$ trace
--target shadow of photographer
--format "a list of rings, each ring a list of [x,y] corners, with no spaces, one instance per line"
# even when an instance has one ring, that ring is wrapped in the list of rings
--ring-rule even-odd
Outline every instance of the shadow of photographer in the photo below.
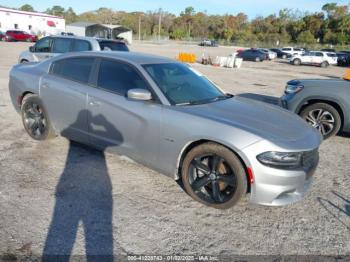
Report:
[[[85,246],[87,261],[113,261],[113,236],[112,215],[113,207],[112,186],[106,163],[105,150],[108,146],[115,146],[115,144],[104,142],[99,151],[82,145],[72,141],[70,141],[65,167],[56,188],[56,201],[52,219],[46,240],[43,255],[43,261],[69,261],[80,223],[83,229],[85,238]],[[79,125],[85,121],[91,120],[89,124],[89,130],[93,130],[94,134],[103,137],[105,132],[111,134],[111,132],[119,137],[119,141],[123,141],[120,132],[101,115],[92,117],[91,112],[84,110],[79,113],[76,121],[68,128],[62,132],[62,136],[66,136]]]

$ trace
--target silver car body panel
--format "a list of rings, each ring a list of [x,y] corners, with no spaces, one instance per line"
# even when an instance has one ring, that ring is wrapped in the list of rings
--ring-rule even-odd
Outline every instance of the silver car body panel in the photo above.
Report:
[[[294,114],[278,107],[243,98],[234,97],[229,99],[206,104],[187,106],[172,106],[155,83],[142,67],[143,64],[162,63],[178,63],[170,59],[137,53],[109,52],[83,52],[66,54],[37,64],[16,65],[11,69],[9,86],[12,102],[16,109],[20,111],[19,101],[25,92],[35,93],[41,97],[48,112],[48,116],[56,132],[72,139],[101,148],[108,146],[108,150],[129,156],[139,162],[176,179],[179,179],[179,168],[181,164],[182,154],[192,143],[200,141],[213,141],[227,147],[237,154],[247,168],[253,171],[254,181],[251,187],[251,202],[267,205],[283,205],[300,200],[307,190],[311,182],[310,172],[277,169],[262,165],[256,158],[258,154],[269,151],[294,152],[316,150],[321,142],[320,134]],[[129,63],[138,69],[159,99],[153,102],[131,100],[126,97],[101,90],[93,86],[79,84],[48,73],[51,63],[59,59],[84,56],[113,59]],[[109,130],[118,130],[101,136],[97,126],[94,132],[88,129],[92,118],[94,123],[98,117],[103,117],[104,121],[114,126]],[[76,122],[77,118],[84,120]]]

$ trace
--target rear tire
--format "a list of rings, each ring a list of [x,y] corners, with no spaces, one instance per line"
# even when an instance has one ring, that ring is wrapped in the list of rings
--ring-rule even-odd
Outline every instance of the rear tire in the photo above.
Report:
[[[50,139],[56,136],[54,131],[50,123],[47,113],[41,100],[37,95],[33,94],[29,94],[24,97],[22,103],[21,108],[22,122],[25,129],[29,136],[35,140],[41,141]]]
[[[235,205],[247,192],[247,179],[245,169],[236,155],[228,149],[220,145],[211,142],[209,143],[202,144],[192,149],[186,156],[183,162],[182,169],[182,180],[185,190],[193,199],[206,205],[212,207],[219,209],[226,209]]]
[[[340,115],[336,108],[326,103],[315,103],[303,109],[300,115],[306,122],[320,131],[324,139],[326,139],[337,134],[340,130],[342,125],[342,120]]]
[[[327,68],[329,65],[329,63],[325,61],[321,63],[320,66],[322,68]]]

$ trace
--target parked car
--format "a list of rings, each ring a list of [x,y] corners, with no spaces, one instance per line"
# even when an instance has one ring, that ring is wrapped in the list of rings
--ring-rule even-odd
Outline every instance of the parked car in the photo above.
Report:
[[[294,55],[301,55],[305,53],[305,49],[301,48],[287,47],[285,47],[281,49],[281,51],[289,54],[293,56]]]
[[[272,51],[268,49],[259,48],[261,49],[258,49],[267,54],[268,58],[268,60],[272,60],[277,58],[277,53]]]
[[[218,45],[217,41],[216,40],[204,39],[200,42],[200,44],[198,45],[202,46],[217,47]]]
[[[350,66],[350,52],[342,51],[337,53],[337,62],[338,66]]]
[[[187,65],[170,59],[151,55],[128,52],[79,52],[63,54],[40,63],[15,65],[10,72],[9,89],[12,102],[15,108],[22,116],[24,127],[30,137],[36,140],[46,140],[60,134],[75,141],[122,154],[178,180],[181,179],[185,189],[192,198],[207,205],[217,208],[228,208],[234,205],[249,191],[251,202],[272,206],[289,204],[301,200],[311,185],[312,177],[318,162],[318,148],[321,142],[321,135],[297,116],[279,107],[262,103],[249,99],[226,94],[200,73]]]
[[[107,51],[109,50],[116,51],[129,51],[129,50],[125,43],[121,41],[105,39],[100,39],[89,37],[63,36],[49,36],[41,39],[33,46],[29,47],[29,51],[25,51],[20,54],[18,62],[23,63],[43,61],[44,60],[63,53],[79,51],[99,51],[103,50]]]
[[[18,30],[7,30],[5,36],[5,40],[10,42],[11,41],[21,41],[32,42],[36,42],[38,39],[36,35],[30,34],[26,32]]]
[[[270,48],[272,49],[268,49],[271,50],[273,53],[274,51],[277,55],[277,58],[284,58],[282,59],[290,58],[292,55],[289,53],[284,52],[280,49],[276,48]]]
[[[268,60],[268,55],[264,52],[258,49],[248,49],[238,53],[237,57],[239,57],[243,59],[245,61],[252,61],[261,62],[265,60]]]
[[[307,52],[302,55],[293,55],[289,60],[290,63],[294,65],[314,65],[322,67],[327,67],[330,65],[336,65],[337,63],[337,57],[336,53],[327,52],[315,51],[309,51],[311,52]]]
[[[290,110],[300,115],[308,123],[319,130],[325,139],[337,134],[339,131],[350,132],[350,83],[348,80],[340,79],[329,79],[325,80],[317,79],[308,79],[304,80],[293,80],[288,82],[285,89],[285,93],[281,98],[281,105],[285,108]]]

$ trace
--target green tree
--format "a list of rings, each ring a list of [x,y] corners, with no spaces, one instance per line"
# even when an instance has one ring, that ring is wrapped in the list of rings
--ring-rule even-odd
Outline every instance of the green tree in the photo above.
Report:
[[[23,11],[34,12],[35,12],[34,8],[30,5],[29,4],[25,4],[23,5],[19,8],[19,9]]]
[[[297,38],[297,42],[300,44],[307,44],[307,45],[311,44],[315,44],[317,42],[313,34],[308,30],[306,31],[304,31],[299,34]]]

